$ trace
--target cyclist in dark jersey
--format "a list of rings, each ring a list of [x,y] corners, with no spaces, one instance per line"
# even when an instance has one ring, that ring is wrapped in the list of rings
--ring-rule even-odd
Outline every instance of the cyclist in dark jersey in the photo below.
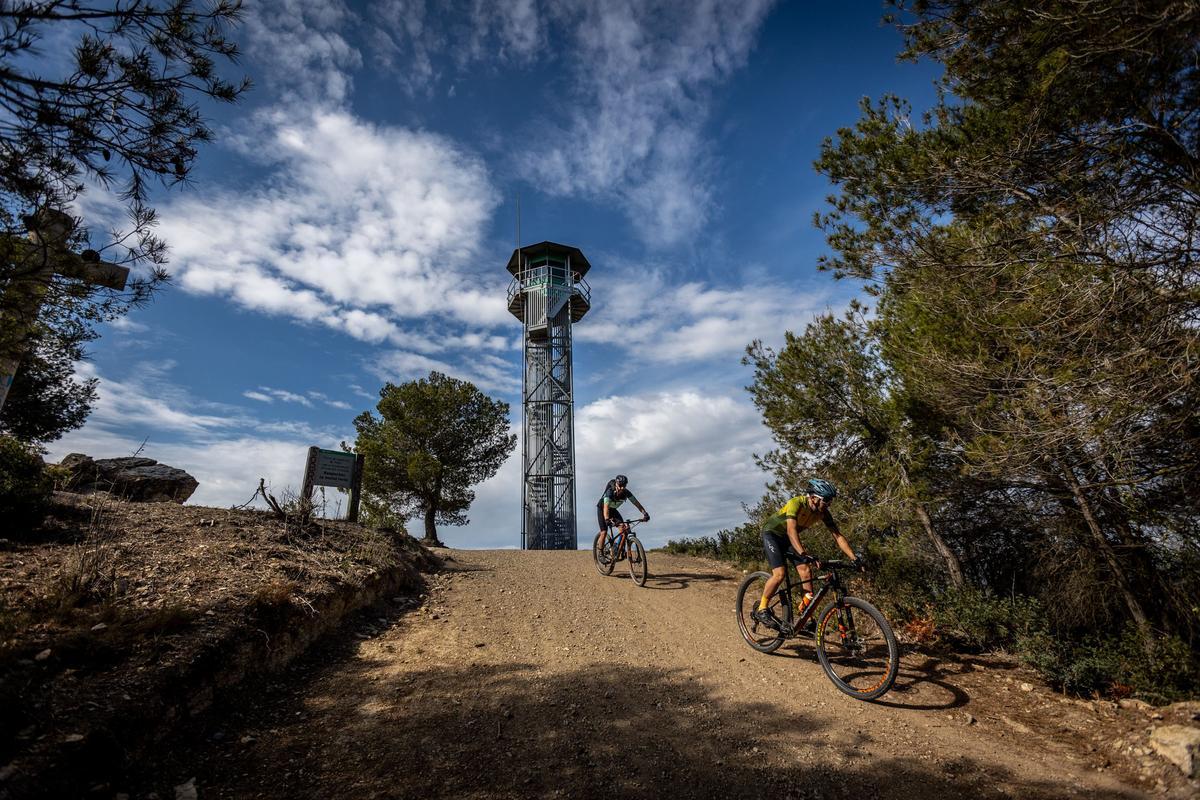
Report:
[[[786,567],[785,553],[790,550],[801,556],[806,556],[806,551],[797,534],[821,521],[832,534],[838,546],[846,556],[857,564],[861,564],[860,558],[850,547],[828,509],[837,494],[836,488],[829,482],[815,477],[808,482],[805,494],[793,497],[764,523],[762,534],[764,550],[773,575],[766,582],[758,608],[752,615],[755,620],[777,628],[779,623],[768,607],[769,600],[783,580]],[[811,599],[813,591],[812,572],[808,562],[796,565],[803,587],[805,604]]]
[[[642,512],[642,521],[648,521],[650,517],[647,511],[627,487],[628,480],[625,475],[618,475],[613,479],[608,481],[602,495],[597,504],[597,514],[601,538],[605,534],[608,523],[612,522],[619,526],[622,536],[622,545],[627,541],[628,526],[618,509],[624,502],[629,501]]]

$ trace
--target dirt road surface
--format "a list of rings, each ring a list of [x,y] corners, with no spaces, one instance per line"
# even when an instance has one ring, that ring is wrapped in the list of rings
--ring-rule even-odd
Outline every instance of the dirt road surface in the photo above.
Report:
[[[769,656],[754,652],[740,640],[732,615],[739,572],[708,562],[650,553],[651,580],[637,588],[620,567],[609,579],[597,575],[586,552],[440,551],[449,558],[419,609],[372,619],[315,654],[205,734],[205,739],[148,768],[146,790],[193,781],[200,798],[403,798],[635,797],[925,798],[1136,797],[1163,796],[1105,768],[1086,747],[1073,702],[1040,689],[1024,690],[988,667],[906,655],[895,690],[875,705],[838,694],[817,663],[809,640]]]

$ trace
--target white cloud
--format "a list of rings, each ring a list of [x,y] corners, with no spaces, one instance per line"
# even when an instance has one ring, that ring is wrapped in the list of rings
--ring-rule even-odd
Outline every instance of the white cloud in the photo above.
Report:
[[[711,151],[701,132],[709,114],[711,90],[744,64],[772,2],[640,2],[636,0],[580,0],[568,12],[575,77],[569,122],[556,132],[550,119],[551,133],[537,137],[537,145],[520,161],[524,172],[552,192],[567,195],[583,194],[618,200],[645,242],[670,246],[696,234],[713,209],[709,182]]]
[[[620,329],[619,344],[637,354],[638,358],[660,363],[679,363],[740,356],[753,339],[780,340],[785,330],[801,330],[817,314],[827,310],[828,294],[767,281],[732,287],[716,287],[700,281],[672,282],[663,271],[647,265],[626,265],[595,278],[593,294],[594,307],[586,322],[572,332],[576,341],[612,343],[612,330]],[[635,285],[642,297],[653,299],[640,304],[632,315],[622,290]]]
[[[364,365],[366,369],[384,381],[399,382],[427,376],[429,372],[434,371],[474,383],[485,391],[512,393],[520,390],[520,366],[497,356],[485,353],[471,353],[463,364],[457,364],[406,351],[391,351],[373,357],[370,363]]]
[[[491,326],[508,319],[501,276],[474,271],[473,263],[484,228],[498,199],[481,160],[437,135],[369,124],[343,111],[317,110],[307,117],[278,113],[260,119],[263,148],[277,163],[273,180],[245,194],[217,193],[175,200],[162,208],[162,234],[170,243],[179,286],[190,292],[228,296],[243,307],[338,329],[360,340],[434,352],[446,346],[427,330],[419,333],[403,330],[396,322],[440,316],[475,326]]]
[[[317,99],[338,102],[346,100],[352,86],[350,73],[362,65],[362,57],[358,50],[349,44],[343,35],[355,17],[340,0],[273,0],[251,5],[244,19],[248,55],[270,68],[265,73],[274,77],[278,88],[298,101]]]
[[[643,240],[656,245],[673,245],[698,232],[715,207],[709,186],[712,153],[701,132],[710,112],[711,92],[744,64],[774,0],[751,0],[735,3],[712,0],[530,0],[496,4],[467,0],[433,3],[422,0],[378,0],[368,14],[381,22],[373,36],[377,59],[409,93],[432,94],[435,84],[471,68],[522,65],[538,61],[552,62],[569,81],[552,85],[554,115],[536,120],[536,133],[516,156],[518,170],[544,191],[563,196],[589,196],[621,205]],[[445,22],[466,17],[469,25]]]
[[[242,393],[244,397],[261,402],[269,403],[273,403],[273,398],[266,394],[254,391],[246,391]]]

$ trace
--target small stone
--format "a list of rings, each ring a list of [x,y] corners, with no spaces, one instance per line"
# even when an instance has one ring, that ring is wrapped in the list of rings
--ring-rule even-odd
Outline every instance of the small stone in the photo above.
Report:
[[[83,741],[85,737],[82,734],[74,733],[66,736],[63,740],[66,743],[75,743]]]
[[[50,657],[51,653],[51,649],[47,648],[35,655],[34,660],[38,662],[45,661]]]
[[[195,778],[192,778],[188,781],[174,787],[175,796],[176,800],[198,800],[198,793],[195,784]]]
[[[974,725],[977,721],[975,717],[968,713],[964,713],[964,721],[969,725]]]
[[[241,744],[250,744],[256,742],[256,737],[252,735],[245,735],[239,739]]]
[[[479,642],[474,645],[477,648],[483,648],[486,644],[482,642]]]
[[[1020,683],[1020,689],[1024,692],[1032,692],[1034,688],[1031,684],[1024,682]]]
[[[1134,698],[1125,698],[1118,701],[1118,706],[1123,709],[1147,712],[1153,710],[1153,705],[1145,701]]]
[[[108,627],[106,623],[100,622],[93,626],[89,629],[94,632],[101,631]]]

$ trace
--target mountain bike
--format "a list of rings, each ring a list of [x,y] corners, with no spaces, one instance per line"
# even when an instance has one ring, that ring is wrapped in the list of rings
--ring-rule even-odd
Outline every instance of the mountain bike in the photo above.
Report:
[[[899,649],[893,631],[881,612],[865,600],[848,595],[838,571],[855,568],[852,562],[839,560],[817,561],[788,551],[785,579],[767,603],[777,623],[769,624],[752,619],[751,613],[757,609],[770,572],[756,572],[747,576],[738,588],[736,613],[739,629],[746,642],[758,652],[773,653],[787,640],[806,635],[814,635],[819,663],[834,685],[844,693],[861,700],[875,700],[891,689],[898,671]],[[806,605],[802,587],[792,583],[792,568],[799,563],[812,563],[816,569],[813,578],[821,587]]]
[[[631,577],[638,586],[644,586],[648,575],[647,562],[645,550],[634,530],[643,520],[634,520],[623,523],[608,522],[605,532],[596,534],[592,547],[594,561],[597,569],[602,575],[611,575],[617,562],[628,559]],[[620,534],[620,524],[627,524],[629,528],[628,535]]]

